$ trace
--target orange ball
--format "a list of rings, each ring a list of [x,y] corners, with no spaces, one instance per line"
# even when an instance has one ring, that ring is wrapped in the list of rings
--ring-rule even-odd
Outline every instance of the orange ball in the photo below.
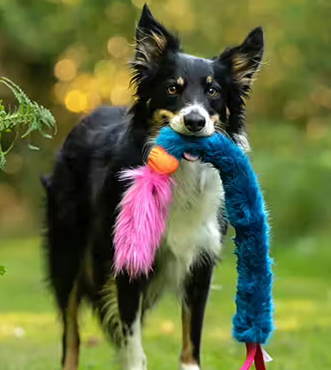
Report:
[[[148,158],[148,165],[156,172],[163,174],[171,174],[175,172],[178,168],[179,164],[179,161],[173,156],[169,154],[161,147],[154,147],[151,151]]]

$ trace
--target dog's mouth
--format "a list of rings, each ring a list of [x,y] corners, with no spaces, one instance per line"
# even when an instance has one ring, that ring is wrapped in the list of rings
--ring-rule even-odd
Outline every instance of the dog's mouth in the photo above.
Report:
[[[200,159],[200,157],[199,156],[195,156],[190,154],[186,152],[183,154],[183,158],[188,161],[190,162],[194,162]]]

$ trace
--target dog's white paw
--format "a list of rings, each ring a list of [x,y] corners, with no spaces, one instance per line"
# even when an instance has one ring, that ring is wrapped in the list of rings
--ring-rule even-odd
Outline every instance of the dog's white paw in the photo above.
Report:
[[[181,370],[200,370],[200,367],[198,365],[194,364],[181,364],[180,369]]]

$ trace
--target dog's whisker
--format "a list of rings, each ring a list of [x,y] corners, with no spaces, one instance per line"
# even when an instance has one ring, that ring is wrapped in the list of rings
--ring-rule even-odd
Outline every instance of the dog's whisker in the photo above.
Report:
[[[214,125],[216,133],[217,132],[219,132],[223,134],[227,137],[230,138],[229,134],[226,131],[220,122],[216,122]]]

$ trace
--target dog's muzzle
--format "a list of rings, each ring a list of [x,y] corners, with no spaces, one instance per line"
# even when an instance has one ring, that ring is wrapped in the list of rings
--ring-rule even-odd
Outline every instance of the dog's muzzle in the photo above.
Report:
[[[171,118],[170,123],[171,128],[175,131],[181,134],[192,136],[210,136],[215,132],[214,123],[205,108],[198,104],[193,104],[183,108],[182,110]]]

